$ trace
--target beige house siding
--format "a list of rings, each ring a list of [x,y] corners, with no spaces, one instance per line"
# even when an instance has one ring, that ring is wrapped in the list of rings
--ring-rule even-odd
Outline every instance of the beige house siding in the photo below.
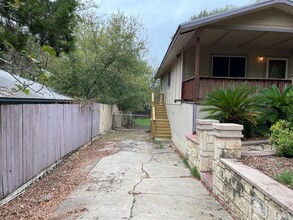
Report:
[[[258,30],[271,29],[283,31],[291,31],[292,33],[293,24],[292,22],[293,16],[290,15],[284,12],[274,8],[269,8],[271,9],[268,9],[246,15],[241,16],[221,22],[217,23],[217,26],[233,27],[241,29],[247,29],[251,30],[253,29]]]
[[[168,84],[168,74],[165,75],[162,81],[162,88],[163,92],[165,95],[165,100],[166,104],[175,104],[175,99],[181,99],[181,92],[182,78],[182,74],[183,60],[181,55],[179,58],[175,60],[173,64],[171,70],[170,68],[171,74],[171,82],[169,87]]]
[[[266,60],[267,57],[282,58],[288,58],[288,77],[293,75],[293,58],[291,50],[273,50],[275,49],[268,50],[256,48],[254,49],[247,49],[229,48],[225,47],[219,48],[206,48],[201,48],[200,63],[200,76],[211,76],[212,68],[212,55],[229,55],[234,56],[232,55],[244,56],[247,58],[246,69],[246,78],[266,78],[266,61],[260,63],[256,60],[258,56],[264,56]]]

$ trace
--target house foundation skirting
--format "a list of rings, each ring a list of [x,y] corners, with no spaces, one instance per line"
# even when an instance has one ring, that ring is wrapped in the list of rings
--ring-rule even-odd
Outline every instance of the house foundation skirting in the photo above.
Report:
[[[214,120],[197,120],[197,128],[196,135],[191,135],[187,136],[187,144],[186,155],[191,165],[197,167],[199,171],[203,173],[208,172],[212,172],[212,177],[211,186],[213,193],[229,207],[239,219],[293,219],[293,192],[289,189],[257,170],[247,166],[237,161],[241,156],[241,141],[243,126],[235,124],[222,124]]]

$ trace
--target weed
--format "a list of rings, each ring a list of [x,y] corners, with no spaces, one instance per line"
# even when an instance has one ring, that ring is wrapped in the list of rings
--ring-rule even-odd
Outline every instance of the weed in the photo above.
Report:
[[[184,165],[189,168],[190,168],[189,161],[188,160],[188,156],[185,156],[183,160]]]
[[[191,167],[191,175],[198,179],[199,181],[201,177],[200,178],[200,174],[196,166],[195,165],[192,169]]]
[[[158,148],[158,149],[162,149],[163,147],[163,145],[160,141],[154,140],[157,145],[159,145]]]
[[[286,170],[282,172],[275,177],[275,178],[277,181],[290,186],[292,187],[293,185],[293,170]]]
[[[200,180],[200,174],[196,166],[191,167],[188,160],[188,155],[186,155],[183,160],[184,165],[190,169],[191,175]]]

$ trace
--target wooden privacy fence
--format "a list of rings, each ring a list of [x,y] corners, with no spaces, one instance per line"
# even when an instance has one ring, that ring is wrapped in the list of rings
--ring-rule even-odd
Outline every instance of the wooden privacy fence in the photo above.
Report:
[[[83,105],[81,104],[25,104],[21,105],[0,105],[0,200],[5,197],[41,172],[43,170],[57,161],[67,154],[75,150],[79,147],[89,142],[94,137],[100,133],[100,104]]]

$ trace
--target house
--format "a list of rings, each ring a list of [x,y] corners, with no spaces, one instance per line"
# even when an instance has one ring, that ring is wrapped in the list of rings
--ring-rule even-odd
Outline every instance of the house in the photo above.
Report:
[[[156,78],[161,80],[161,91],[164,95],[165,103],[170,124],[172,140],[181,152],[185,154],[185,135],[195,132],[195,120],[205,116],[200,111],[200,102],[208,92],[219,86],[225,86],[230,82],[240,83],[246,81],[254,86],[269,87],[274,84],[281,88],[292,83],[293,69],[293,2],[286,0],[269,0],[238,8],[214,15],[188,22],[179,25],[160,66],[156,74]]]

